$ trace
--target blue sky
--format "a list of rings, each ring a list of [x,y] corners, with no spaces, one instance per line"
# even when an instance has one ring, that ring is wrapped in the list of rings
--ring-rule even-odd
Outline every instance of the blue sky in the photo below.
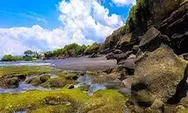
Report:
[[[90,44],[94,42],[101,42],[105,40],[106,36],[111,35],[112,31],[123,25],[127,17],[129,9],[136,2],[133,0],[78,0],[0,0],[0,46],[1,44],[0,52],[0,56],[7,54],[13,54],[18,55],[22,54],[24,50],[30,49],[40,51],[52,50],[66,45],[75,42],[79,44]]]

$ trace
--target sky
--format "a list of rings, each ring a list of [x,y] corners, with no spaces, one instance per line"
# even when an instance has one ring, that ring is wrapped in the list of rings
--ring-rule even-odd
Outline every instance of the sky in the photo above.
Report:
[[[107,36],[111,34],[114,30],[118,28],[124,24],[128,15],[128,13],[132,5],[134,5],[136,0],[0,0],[0,57],[6,54],[22,55],[25,50],[32,50],[40,52],[52,50],[63,47],[68,44],[72,43],[76,43],[80,45],[84,44],[88,45],[97,42],[103,42]]]

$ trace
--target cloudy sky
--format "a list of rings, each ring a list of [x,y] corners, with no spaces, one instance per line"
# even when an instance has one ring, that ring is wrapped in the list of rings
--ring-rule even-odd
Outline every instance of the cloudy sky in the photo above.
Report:
[[[29,49],[38,51],[42,51],[51,50],[62,47],[66,45],[74,42],[80,44],[91,44],[94,42],[100,42],[104,41],[106,37],[112,33],[112,31],[124,24],[128,14],[130,7],[135,4],[135,0],[0,0],[0,57],[5,54],[21,55],[24,51]]]

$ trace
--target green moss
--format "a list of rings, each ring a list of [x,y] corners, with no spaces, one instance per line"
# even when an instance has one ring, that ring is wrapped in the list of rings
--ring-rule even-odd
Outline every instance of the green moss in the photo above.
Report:
[[[40,79],[35,77],[33,78],[32,78],[28,80],[25,81],[25,83],[30,84],[34,86],[37,86],[41,84],[42,83]]]
[[[62,88],[66,85],[69,84],[73,84],[77,81],[72,80],[68,80],[64,77],[57,77],[59,78],[54,78],[50,79],[41,85],[42,87],[49,88]]]
[[[124,109],[125,109],[124,105],[125,99],[122,95],[113,90],[108,90],[100,91],[96,92],[93,96],[90,97],[79,89],[67,90],[69,89],[60,89],[62,90],[46,91],[29,91],[24,93],[14,94],[1,94],[0,97],[0,112],[5,113],[13,112],[18,111],[27,111],[33,113],[73,113],[77,112],[84,113],[97,113],[95,112],[102,113],[124,113]]]
[[[77,89],[73,90],[61,89],[63,90],[51,91],[29,91],[24,93],[16,94],[1,94],[0,97],[0,111],[4,113],[12,112],[17,111],[24,110],[28,109],[29,110],[46,109],[47,111],[49,110],[53,110],[53,107],[50,105],[46,104],[45,99],[49,97],[59,98],[63,98],[64,101],[68,101],[69,102],[73,105],[79,105],[81,102],[81,104],[86,101],[89,97],[80,90]],[[66,105],[62,105],[60,106],[64,106]]]
[[[137,1],[136,5],[132,6],[131,11],[130,9],[128,20],[127,18],[127,23],[129,23],[132,18],[133,23],[136,24],[137,24],[138,19],[137,21],[138,17],[137,19],[136,15],[139,10],[144,8],[147,7],[147,2],[144,0],[137,0]]]
[[[16,74],[31,75],[39,75],[52,72],[53,69],[54,71],[54,68],[47,66],[18,66],[16,67],[0,67],[0,77],[6,75],[11,75],[15,74],[16,76]]]
[[[88,101],[83,104],[83,107],[81,107],[81,113],[124,113],[125,108],[124,104],[125,102],[125,97],[122,95],[112,90],[104,91],[106,90],[100,90],[102,91],[97,91]]]

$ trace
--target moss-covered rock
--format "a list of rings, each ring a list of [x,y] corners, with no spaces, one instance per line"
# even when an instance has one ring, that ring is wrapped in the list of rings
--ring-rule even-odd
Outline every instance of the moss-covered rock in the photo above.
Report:
[[[25,83],[30,84],[34,86],[40,86],[38,85],[42,84],[42,82],[39,78],[35,77],[32,78],[27,80],[26,79]]]
[[[66,78],[62,77],[57,77],[59,78],[54,78],[50,79],[44,83],[40,85],[47,88],[62,88],[66,85],[68,84],[75,83],[75,81],[71,80],[67,80]]]
[[[181,93],[182,92],[177,89],[177,87],[185,87],[180,85],[182,81],[188,77],[184,74],[187,63],[187,62],[182,59],[178,58],[169,47],[165,46],[163,46],[158,49],[152,52],[146,53],[145,56],[136,63],[135,75],[132,86],[133,93],[137,94],[141,91],[149,92],[150,95],[146,94],[144,95],[140,95],[141,97],[139,98],[147,98],[151,97],[154,99],[158,98],[157,99],[161,100],[165,103],[169,103],[172,98],[177,98],[181,99],[177,93]],[[151,101],[150,106],[147,107],[150,107],[152,103]],[[146,99],[143,99],[143,103],[144,101]]]
[[[43,76],[39,76],[41,77],[39,78],[42,83],[43,83],[50,79],[50,75],[41,75]]]
[[[8,78],[1,78],[0,83],[0,87],[7,88],[16,88],[20,85],[19,84],[20,81],[18,77],[12,77]]]
[[[116,93],[115,94],[113,90],[106,91],[105,90],[101,91],[97,91],[88,101],[84,103],[80,110],[81,113],[124,113],[126,107],[125,106],[123,103],[125,102],[125,97],[120,94]]]

